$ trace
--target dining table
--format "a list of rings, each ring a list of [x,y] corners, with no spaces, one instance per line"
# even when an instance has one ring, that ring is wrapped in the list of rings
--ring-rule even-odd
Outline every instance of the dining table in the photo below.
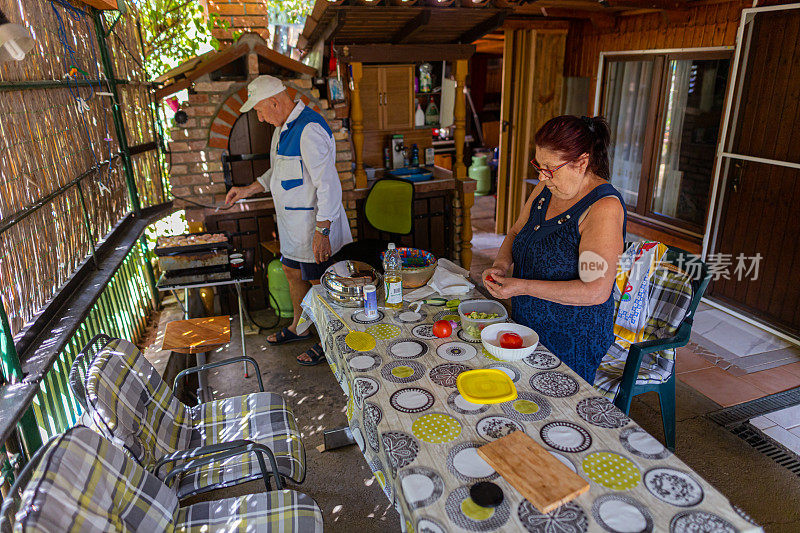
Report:
[[[491,355],[482,344],[457,326],[449,337],[437,338],[432,331],[435,320],[461,321],[457,310],[424,304],[416,311],[406,306],[396,310],[381,308],[376,318],[367,318],[363,308],[345,308],[327,300],[323,287],[313,286],[303,301],[303,319],[315,324],[330,368],[347,396],[346,415],[351,433],[383,491],[399,513],[402,531],[436,533],[463,531],[513,531],[575,533],[587,531],[633,532],[638,531],[703,532],[753,532],[762,530],[750,517],[598,392],[544,346],[538,346],[532,354],[519,361],[503,361]],[[478,448],[515,431],[523,431],[567,467],[588,482],[590,490],[545,515],[540,512],[478,454]],[[498,369],[509,375],[517,390],[516,400],[486,405],[467,402],[456,387],[459,373],[480,368]],[[480,481],[490,481],[502,489],[503,501],[495,507],[481,507],[470,498],[470,487]],[[375,348],[359,352],[349,346],[346,337],[350,330],[366,332],[375,338]],[[476,288],[459,298],[463,301],[485,298]]]

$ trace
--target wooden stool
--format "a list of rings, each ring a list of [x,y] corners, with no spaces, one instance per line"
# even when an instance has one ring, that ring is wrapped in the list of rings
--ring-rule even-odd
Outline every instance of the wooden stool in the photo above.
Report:
[[[197,367],[206,364],[206,354],[229,343],[231,338],[230,333],[230,315],[182,320],[169,322],[166,327],[161,349],[184,354],[197,354]],[[198,372],[198,381],[199,385],[198,398],[201,402],[209,401],[212,397],[208,387],[205,372]]]

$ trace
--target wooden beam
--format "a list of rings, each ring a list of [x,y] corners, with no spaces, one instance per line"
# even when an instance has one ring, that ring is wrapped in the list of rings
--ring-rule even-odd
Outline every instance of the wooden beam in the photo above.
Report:
[[[431,9],[425,9],[419,13],[400,29],[394,35],[391,40],[393,44],[402,44],[408,40],[429,23],[431,16]]]
[[[454,135],[455,155],[453,167],[453,175],[461,185],[467,178],[466,167],[464,163],[464,148],[466,117],[466,107],[464,90],[466,86],[466,81],[468,66],[468,60],[458,60],[455,64],[454,72],[456,84],[456,90],[454,106]],[[472,231],[470,210],[474,202],[474,189],[468,189],[463,187],[459,187],[462,213],[460,261],[463,268],[470,270],[472,258]]]
[[[691,3],[681,0],[606,0],[607,7],[634,9],[632,8],[643,9],[672,10],[687,10]]]
[[[88,4],[100,10],[119,10],[117,0],[83,0]]]
[[[329,25],[323,33],[321,38],[325,41],[327,41],[334,38],[344,25],[347,17],[347,12],[341,11],[337,12],[335,16]]]
[[[351,45],[335,46],[336,56],[347,62],[376,63],[408,63],[430,61],[447,61],[466,60],[474,54],[475,46],[468,44],[405,45],[379,44],[372,45]]]
[[[541,7],[541,14],[546,17],[563,18],[568,18],[589,19],[594,27],[598,29],[613,29],[616,25],[616,16],[599,11],[589,10],[582,10],[566,8],[547,8]]]
[[[464,43],[469,44],[473,42],[501,26],[509,12],[504,10],[499,12],[477,25],[460,36],[457,41],[460,43]]]
[[[507,18],[502,25],[503,30],[531,29],[536,30],[568,30],[570,22],[563,20],[551,20],[540,16],[530,17],[523,17],[513,16],[513,18]]]

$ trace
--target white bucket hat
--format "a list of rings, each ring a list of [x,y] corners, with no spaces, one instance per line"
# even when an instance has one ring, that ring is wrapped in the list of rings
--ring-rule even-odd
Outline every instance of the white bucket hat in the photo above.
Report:
[[[267,75],[261,75],[248,84],[248,98],[243,104],[240,110],[243,113],[250,111],[258,102],[276,95],[285,90],[284,84],[277,78]]]

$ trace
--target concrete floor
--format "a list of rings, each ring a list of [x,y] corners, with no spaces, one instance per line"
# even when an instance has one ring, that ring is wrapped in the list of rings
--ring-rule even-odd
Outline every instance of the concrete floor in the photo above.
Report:
[[[296,488],[312,496],[323,511],[326,531],[362,533],[400,531],[398,513],[389,505],[356,445],[329,452],[321,452],[316,448],[323,443],[322,431],[346,425],[345,397],[326,364],[302,368],[293,358],[314,343],[308,341],[273,347],[266,345],[263,334],[246,337],[247,352],[260,363],[266,390],[282,393],[292,408],[302,431],[307,453],[308,474],[304,483]],[[771,532],[798,532],[800,526],[800,479],[753,449],[743,441],[705,418],[705,414],[720,409],[718,405],[686,385],[678,382],[677,453],[680,458]],[[254,378],[244,380],[240,365],[231,365],[212,372],[210,382],[218,397],[256,391]],[[663,434],[657,397],[652,393],[635,398],[630,416],[645,429],[663,441]],[[233,317],[232,343],[223,351],[212,355],[212,361],[240,353],[238,319]],[[204,495],[202,499],[215,499],[259,490],[258,484],[252,483]],[[260,316],[260,321],[267,321],[266,316]]]

